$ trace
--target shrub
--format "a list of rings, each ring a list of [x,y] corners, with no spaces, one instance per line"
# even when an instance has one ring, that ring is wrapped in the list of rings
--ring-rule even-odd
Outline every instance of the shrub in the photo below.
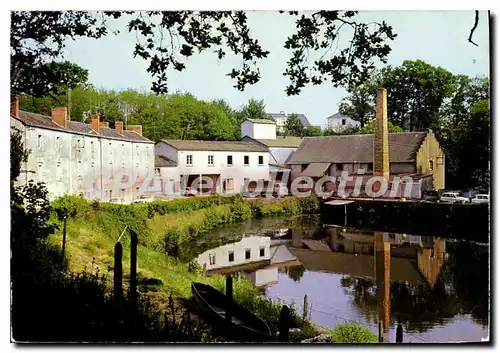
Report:
[[[319,208],[319,202],[316,196],[312,195],[306,197],[300,198],[300,207],[302,212],[305,213],[314,213],[318,212]]]
[[[243,221],[252,218],[252,211],[249,205],[243,201],[239,201],[236,199],[232,206],[231,211],[232,212],[234,221]]]
[[[56,213],[59,219],[63,219],[65,215],[66,216],[74,218],[87,214],[90,208],[87,200],[80,196],[72,195],[65,195],[54,200],[51,205],[53,209]]]
[[[332,336],[331,343],[377,343],[379,338],[368,329],[363,327],[362,327],[354,322],[352,322],[341,324],[336,326],[332,332]]]

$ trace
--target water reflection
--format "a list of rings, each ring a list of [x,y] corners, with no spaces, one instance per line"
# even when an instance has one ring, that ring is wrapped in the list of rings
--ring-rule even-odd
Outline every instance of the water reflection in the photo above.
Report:
[[[382,323],[384,335],[394,341],[395,327],[399,322],[403,325],[405,332],[413,334],[413,341],[423,340],[428,341],[468,340],[477,341],[487,336],[489,291],[488,246],[462,241],[417,235],[379,232],[334,226],[323,227],[320,223],[313,226],[293,228],[285,231],[280,227],[271,232],[268,228],[259,235],[244,236],[240,241],[213,248],[198,256],[198,262],[204,267],[208,275],[215,273],[241,273],[257,287],[262,288],[265,295],[287,301],[294,301],[300,313],[303,295],[307,294],[311,305],[309,309],[311,318],[323,325],[331,327],[347,320],[354,320],[371,328],[375,333],[378,322]]]

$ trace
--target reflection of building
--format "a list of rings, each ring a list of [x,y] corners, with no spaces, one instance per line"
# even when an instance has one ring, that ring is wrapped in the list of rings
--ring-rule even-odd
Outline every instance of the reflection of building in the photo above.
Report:
[[[259,287],[277,283],[278,279],[278,269],[284,267],[295,266],[300,264],[289,250],[286,245],[278,244],[275,246],[270,246],[271,242],[271,238],[258,236],[244,238],[239,242],[221,246],[217,248],[206,251],[197,258],[198,263],[205,268],[207,275],[218,274],[224,275],[241,272],[254,286]]]
[[[206,271],[219,270],[231,268],[238,266],[260,263],[268,264],[271,258],[270,247],[270,237],[253,236],[251,237],[247,237],[236,243],[227,244],[214,249],[209,250],[199,255],[197,259],[199,264],[204,267]]]

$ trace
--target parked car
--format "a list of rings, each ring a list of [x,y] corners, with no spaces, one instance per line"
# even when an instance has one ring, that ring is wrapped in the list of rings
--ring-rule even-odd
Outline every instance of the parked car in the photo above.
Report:
[[[489,201],[489,195],[487,194],[477,194],[471,199],[471,203],[475,204],[484,203],[488,203]]]
[[[465,197],[460,196],[460,193],[458,192],[444,192],[440,198],[440,202],[449,203],[464,203],[469,202],[469,199]]]
[[[427,190],[423,192],[423,199],[427,201],[438,201],[440,197],[440,193],[438,190],[434,189],[432,190]]]
[[[143,195],[137,199],[132,202],[133,204],[142,203],[152,202],[153,200],[153,198],[149,196]]]
[[[108,202],[118,204],[124,204],[126,203],[124,199],[125,198],[113,198]]]

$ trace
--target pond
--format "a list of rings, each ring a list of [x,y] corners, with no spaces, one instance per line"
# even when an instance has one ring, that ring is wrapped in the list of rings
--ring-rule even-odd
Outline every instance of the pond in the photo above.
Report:
[[[346,321],[354,321],[378,334],[379,321],[385,337],[394,342],[398,322],[403,326],[404,342],[477,342],[489,336],[489,245],[452,238],[399,233],[377,232],[372,230],[323,224],[319,216],[302,216],[292,218],[273,218],[244,222],[213,231],[200,240],[197,253],[192,255],[204,269],[207,275],[218,274],[235,274],[246,277],[267,297],[295,307],[297,311],[323,327],[331,328]],[[304,314],[304,298],[307,294],[307,310]]]

